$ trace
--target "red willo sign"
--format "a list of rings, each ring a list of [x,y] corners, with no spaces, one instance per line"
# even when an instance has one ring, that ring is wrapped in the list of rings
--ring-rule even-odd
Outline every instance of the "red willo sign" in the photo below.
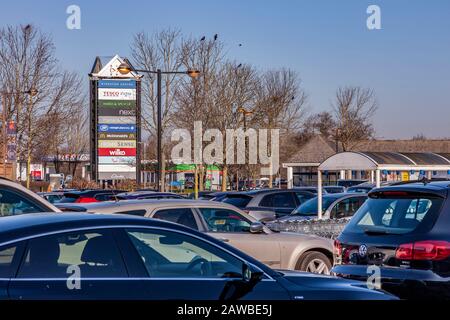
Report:
[[[116,156],[136,156],[136,148],[98,148],[98,156],[109,156],[107,157]]]

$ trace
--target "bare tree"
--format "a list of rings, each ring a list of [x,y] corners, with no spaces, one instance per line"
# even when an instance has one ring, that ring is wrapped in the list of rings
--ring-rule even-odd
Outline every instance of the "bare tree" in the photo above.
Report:
[[[179,71],[182,66],[182,57],[181,44],[182,40],[180,30],[167,29],[157,32],[150,36],[143,32],[136,34],[131,45],[132,58],[135,65],[139,68],[154,71],[159,70],[173,72]],[[143,90],[142,125],[148,134],[156,136],[157,124],[157,99],[156,76],[146,75],[143,80]],[[162,132],[163,136],[168,132],[167,128],[171,125],[173,116],[176,112],[175,94],[174,89],[182,79],[179,75],[171,74],[163,74],[162,79],[162,97],[163,101],[162,110]],[[162,166],[163,170],[160,174],[161,182],[161,187],[164,191],[165,161],[163,161]],[[163,156],[166,152],[165,147],[163,143]]]
[[[0,63],[2,67],[0,71],[1,89],[9,92],[11,97],[7,106],[7,118],[16,120],[18,131],[18,150],[19,158],[25,159],[27,166],[27,185],[29,186],[30,165],[34,155],[41,148],[47,145],[45,132],[51,132],[57,124],[54,119],[60,120],[68,117],[82,107],[83,96],[78,93],[81,83],[79,76],[68,72],[60,71],[55,55],[53,43],[49,36],[42,33],[32,25],[25,26],[9,26],[0,30]],[[36,89],[37,95],[25,94],[31,89]]]
[[[203,126],[222,129],[217,110],[223,107],[223,103],[219,104],[220,95],[219,91],[221,76],[224,76],[225,64],[223,52],[223,44],[215,39],[205,39],[201,40],[191,38],[183,41],[182,49],[183,63],[186,69],[191,69],[200,70],[201,76],[197,79],[183,79],[175,97],[178,104],[177,116],[174,120],[174,126],[192,130],[194,121],[201,121]],[[202,163],[196,166],[196,172],[199,176],[198,180],[203,182],[207,167]],[[226,184],[226,168],[224,168],[223,180]],[[200,190],[203,190],[203,183],[199,183]],[[222,109],[222,112],[227,112],[228,109]]]
[[[359,141],[373,137],[374,131],[372,122],[372,118],[377,109],[377,104],[374,92],[370,89],[366,89],[359,87],[347,87],[343,88],[339,88],[336,93],[335,101],[332,106],[333,106],[334,114],[337,125],[337,139],[341,144],[344,151],[349,150],[356,145]]]
[[[329,111],[325,111],[311,116],[305,121],[305,126],[304,130],[311,135],[320,134],[327,138],[331,138],[335,136],[336,130],[337,125],[332,113],[328,112]]]
[[[280,136],[282,141],[286,142],[287,139],[282,137],[288,137],[300,130],[306,109],[307,95],[301,86],[301,81],[298,76],[294,71],[287,69],[269,71],[261,75],[260,85],[257,91],[257,100],[255,108],[255,115],[253,119],[254,123],[263,128],[270,129],[280,129]],[[294,151],[292,148],[282,147],[281,158],[288,158]],[[269,176],[269,186],[272,186],[272,176]]]

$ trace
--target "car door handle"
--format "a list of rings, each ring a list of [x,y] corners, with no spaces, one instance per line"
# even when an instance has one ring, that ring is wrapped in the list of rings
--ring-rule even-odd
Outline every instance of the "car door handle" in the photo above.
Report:
[[[226,238],[218,238],[218,240],[225,242],[229,242],[230,240]]]

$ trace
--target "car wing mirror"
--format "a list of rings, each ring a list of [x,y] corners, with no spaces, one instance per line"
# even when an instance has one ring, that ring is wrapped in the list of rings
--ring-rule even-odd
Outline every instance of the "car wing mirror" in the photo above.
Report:
[[[243,297],[253,290],[257,283],[261,281],[263,277],[263,272],[257,270],[253,267],[245,263],[242,266],[242,279],[227,281],[220,295],[219,300],[235,300],[239,299]]]
[[[242,280],[247,283],[252,285],[252,287],[262,280],[263,276],[263,272],[260,271],[247,264],[244,263],[242,267],[242,275],[243,279]]]
[[[264,225],[260,222],[253,222],[250,226],[250,233],[255,233],[253,234],[262,233],[264,230]]]

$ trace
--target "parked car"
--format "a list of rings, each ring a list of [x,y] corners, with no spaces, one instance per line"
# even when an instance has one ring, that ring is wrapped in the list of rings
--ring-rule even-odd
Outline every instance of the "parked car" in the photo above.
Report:
[[[336,219],[352,217],[355,213],[367,199],[367,194],[353,194],[342,193],[338,194],[327,194],[322,196],[322,219]],[[285,221],[283,222],[291,221],[313,219],[317,218],[318,208],[318,198],[316,197],[305,202],[297,208],[288,216],[281,217],[278,221]]]
[[[307,191],[292,189],[267,189],[263,190],[256,190],[245,192],[235,193],[231,193],[220,199],[219,201],[231,204],[243,210],[252,216],[262,221],[272,221],[278,218],[289,214],[297,207],[306,201],[314,197],[314,193]]]
[[[335,260],[336,264],[333,271],[341,277],[363,280],[369,278],[368,267],[373,265],[379,268],[382,288],[395,294],[402,298],[435,299],[450,299],[450,182],[415,183],[384,187],[373,190],[369,194],[369,198],[358,211],[337,239],[335,245]]]
[[[375,183],[364,182],[366,183],[359,184],[348,188],[346,192],[351,192],[356,193],[354,192],[364,193],[368,193],[377,186],[376,185]],[[382,181],[381,184],[381,186],[387,186],[392,185],[398,183],[402,183],[404,182],[386,181]]]
[[[341,179],[337,181],[337,185],[340,186],[347,188],[350,187],[360,184],[368,182],[368,180],[354,179]]]
[[[347,188],[346,192],[351,193],[367,193],[369,192],[376,187],[376,185],[372,183],[365,183],[357,185]]]
[[[184,197],[180,195],[175,193],[163,192],[135,191],[137,192],[132,192],[120,193],[115,196],[115,199],[119,200],[146,199],[185,199]]]
[[[198,191],[198,199],[207,200],[209,200],[213,198],[215,192],[213,191]],[[195,192],[193,192],[189,194],[188,198],[190,199],[194,199],[195,197]]]
[[[195,200],[142,200],[138,201],[130,200],[131,201],[109,202],[73,205],[72,210],[96,213],[118,213],[143,216],[165,220],[181,224],[207,234],[232,245],[271,267],[277,268],[315,272],[329,274],[333,263],[332,258],[333,244],[331,240],[313,236],[272,231],[252,217],[232,205],[218,202]]]
[[[38,212],[46,212],[51,211],[60,212],[60,210],[40,196],[19,184],[4,178],[0,178],[0,217]]]
[[[209,197],[211,198],[205,200],[219,201],[223,200],[226,196],[231,195],[236,195],[243,194],[243,192],[233,191],[218,191],[210,194],[208,194],[207,198]],[[236,206],[238,206],[237,204]]]
[[[37,192],[37,194],[51,203],[55,203],[59,201],[63,198],[64,194],[64,192],[60,191],[56,191],[52,192]]]
[[[341,186],[336,186],[332,185],[334,186],[323,186],[323,190],[327,191],[325,192],[328,193],[344,193],[346,191],[345,187]]]
[[[304,186],[302,187],[295,187],[292,189],[291,190],[305,191],[310,192],[314,194],[316,194],[318,193],[318,189],[317,187],[309,186],[311,187]],[[324,186],[323,191],[323,193],[327,193]]]
[[[381,291],[368,289],[357,282],[331,277],[284,271],[277,272],[225,243],[186,227],[158,220],[120,215],[100,215],[76,213],[41,213],[18,216],[5,217],[0,229],[0,298],[12,300],[63,300],[68,299],[99,300],[126,299],[141,300],[146,299],[163,300],[224,300],[247,299],[254,300],[273,299],[360,299],[383,300],[396,298]],[[79,270],[81,291],[68,285],[68,275]]]
[[[77,191],[65,193],[63,198],[57,202],[60,203],[84,203],[95,202],[108,201],[116,198],[117,193],[118,194],[126,192],[122,190],[102,189],[92,190]]]

